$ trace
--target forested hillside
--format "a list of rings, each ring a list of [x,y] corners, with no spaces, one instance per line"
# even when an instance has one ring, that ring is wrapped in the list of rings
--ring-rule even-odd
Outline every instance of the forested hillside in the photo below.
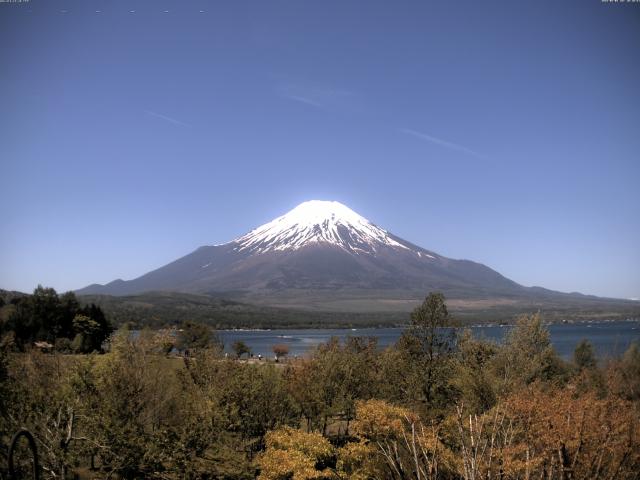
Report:
[[[0,335],[10,335],[13,342],[21,349],[31,346],[35,342],[42,342],[42,348],[55,348],[61,351],[74,351],[80,353],[88,353],[95,350],[100,351],[103,343],[113,331],[111,324],[100,307],[93,303],[82,304],[72,291],[59,295],[54,289],[38,286],[31,296],[14,292],[0,291]]]
[[[116,325],[129,324],[137,328],[145,326],[155,328],[177,325],[186,320],[191,320],[205,323],[219,329],[234,328],[281,328],[286,327],[309,328],[338,328],[388,326],[406,323],[407,314],[397,313],[373,312],[369,313],[308,311],[296,309],[280,308],[253,305],[211,296],[166,292],[150,292],[145,294],[121,297],[98,295],[85,295],[78,297],[88,303],[94,303],[102,308]]]

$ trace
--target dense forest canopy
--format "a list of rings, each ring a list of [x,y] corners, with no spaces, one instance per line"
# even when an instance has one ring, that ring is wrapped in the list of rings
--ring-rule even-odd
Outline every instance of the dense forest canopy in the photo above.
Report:
[[[540,315],[523,316],[501,345],[473,337],[467,329],[450,336],[450,317],[442,295],[432,294],[412,313],[411,326],[396,344],[382,351],[373,338],[351,337],[344,344],[336,339],[320,346],[305,358],[271,361],[243,358],[245,347],[235,345],[236,356],[225,357],[214,330],[198,323],[184,324],[183,334],[176,336],[165,330],[143,331],[137,336],[124,329],[109,337],[105,354],[66,355],[29,348],[17,353],[13,335],[4,334],[0,350],[0,444],[6,445],[12,432],[26,426],[37,439],[43,478],[152,478],[279,479],[425,479],[536,478],[555,479],[636,478],[640,467],[640,348],[634,343],[621,358],[597,359],[589,342],[579,344],[571,361],[563,361],[554,351]],[[65,304],[47,292],[41,292],[54,304]],[[176,344],[189,355],[175,353]]]
[[[21,350],[37,341],[43,342],[62,351],[74,351],[80,353],[88,353],[101,350],[102,344],[108,337],[113,329],[101,308],[94,304],[81,305],[73,292],[69,292],[59,295],[54,289],[38,286],[31,295],[6,295],[7,299],[0,297],[0,334],[11,333],[16,346]]]

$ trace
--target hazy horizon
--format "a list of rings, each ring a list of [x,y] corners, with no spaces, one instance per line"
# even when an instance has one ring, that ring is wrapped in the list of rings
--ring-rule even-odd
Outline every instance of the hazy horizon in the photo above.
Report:
[[[38,283],[64,291],[122,278],[132,279],[205,245],[225,243],[311,199],[336,200],[399,237],[445,256],[479,261],[522,285],[619,298],[640,298],[640,90],[640,5],[594,2],[411,2],[401,5],[378,2],[268,3],[187,1],[32,1],[23,3],[0,3],[0,60],[5,67],[0,79],[0,166],[4,175],[0,196],[0,288],[30,292]]]

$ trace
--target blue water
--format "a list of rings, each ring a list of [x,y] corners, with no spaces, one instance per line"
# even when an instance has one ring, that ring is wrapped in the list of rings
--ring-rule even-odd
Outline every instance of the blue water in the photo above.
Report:
[[[342,341],[349,336],[377,337],[378,346],[383,348],[396,342],[405,328],[363,328],[361,329],[301,329],[279,330],[225,330],[217,332],[225,344],[225,349],[230,352],[232,343],[237,340],[242,340],[251,348],[254,355],[273,357],[272,347],[276,344],[285,344],[289,346],[289,356],[302,356],[318,345],[325,343],[332,337],[338,337]],[[551,341],[558,354],[565,358],[570,358],[576,345],[583,339],[589,340],[593,345],[599,358],[613,357],[622,354],[633,341],[640,341],[640,321],[616,321],[614,322],[600,322],[548,325]],[[499,342],[503,339],[505,334],[511,327],[507,326],[477,326],[471,328],[475,336]]]

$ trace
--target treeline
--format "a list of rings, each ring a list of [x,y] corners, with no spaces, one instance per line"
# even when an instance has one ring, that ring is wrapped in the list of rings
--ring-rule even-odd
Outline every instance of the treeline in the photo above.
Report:
[[[108,478],[304,480],[309,479],[633,479],[640,470],[640,349],[636,343],[619,359],[598,360],[589,342],[580,343],[571,362],[562,360],[554,351],[540,316],[523,317],[500,345],[473,337],[468,330],[452,333],[444,299],[435,293],[413,312],[410,327],[396,345],[381,351],[372,338],[352,337],[343,344],[336,339],[320,346],[307,358],[277,364],[226,359],[210,330],[192,327],[185,337],[191,355],[182,357],[167,355],[170,333],[146,331],[135,337],[123,329],[111,337],[107,354],[76,356],[38,353],[0,354],[1,431],[6,443],[8,434],[25,425],[33,432],[38,443],[44,478]]]
[[[11,295],[6,293],[0,297],[0,336],[11,336],[13,346],[21,350],[34,345],[37,341],[42,348],[52,348],[64,352],[88,353],[101,350],[103,342],[109,337],[113,329],[101,308],[94,304],[81,305],[73,292],[69,292],[59,295],[54,289],[38,286],[31,295]]]
[[[152,328],[165,328],[179,325],[186,321],[194,321],[206,324],[217,329],[242,328],[360,328],[406,324],[406,313],[369,312],[371,313],[309,311],[253,305],[210,296],[171,292],[148,292],[141,294],[121,297],[98,295],[81,296],[81,300],[99,305],[109,317],[115,326],[129,325],[133,329]]]

